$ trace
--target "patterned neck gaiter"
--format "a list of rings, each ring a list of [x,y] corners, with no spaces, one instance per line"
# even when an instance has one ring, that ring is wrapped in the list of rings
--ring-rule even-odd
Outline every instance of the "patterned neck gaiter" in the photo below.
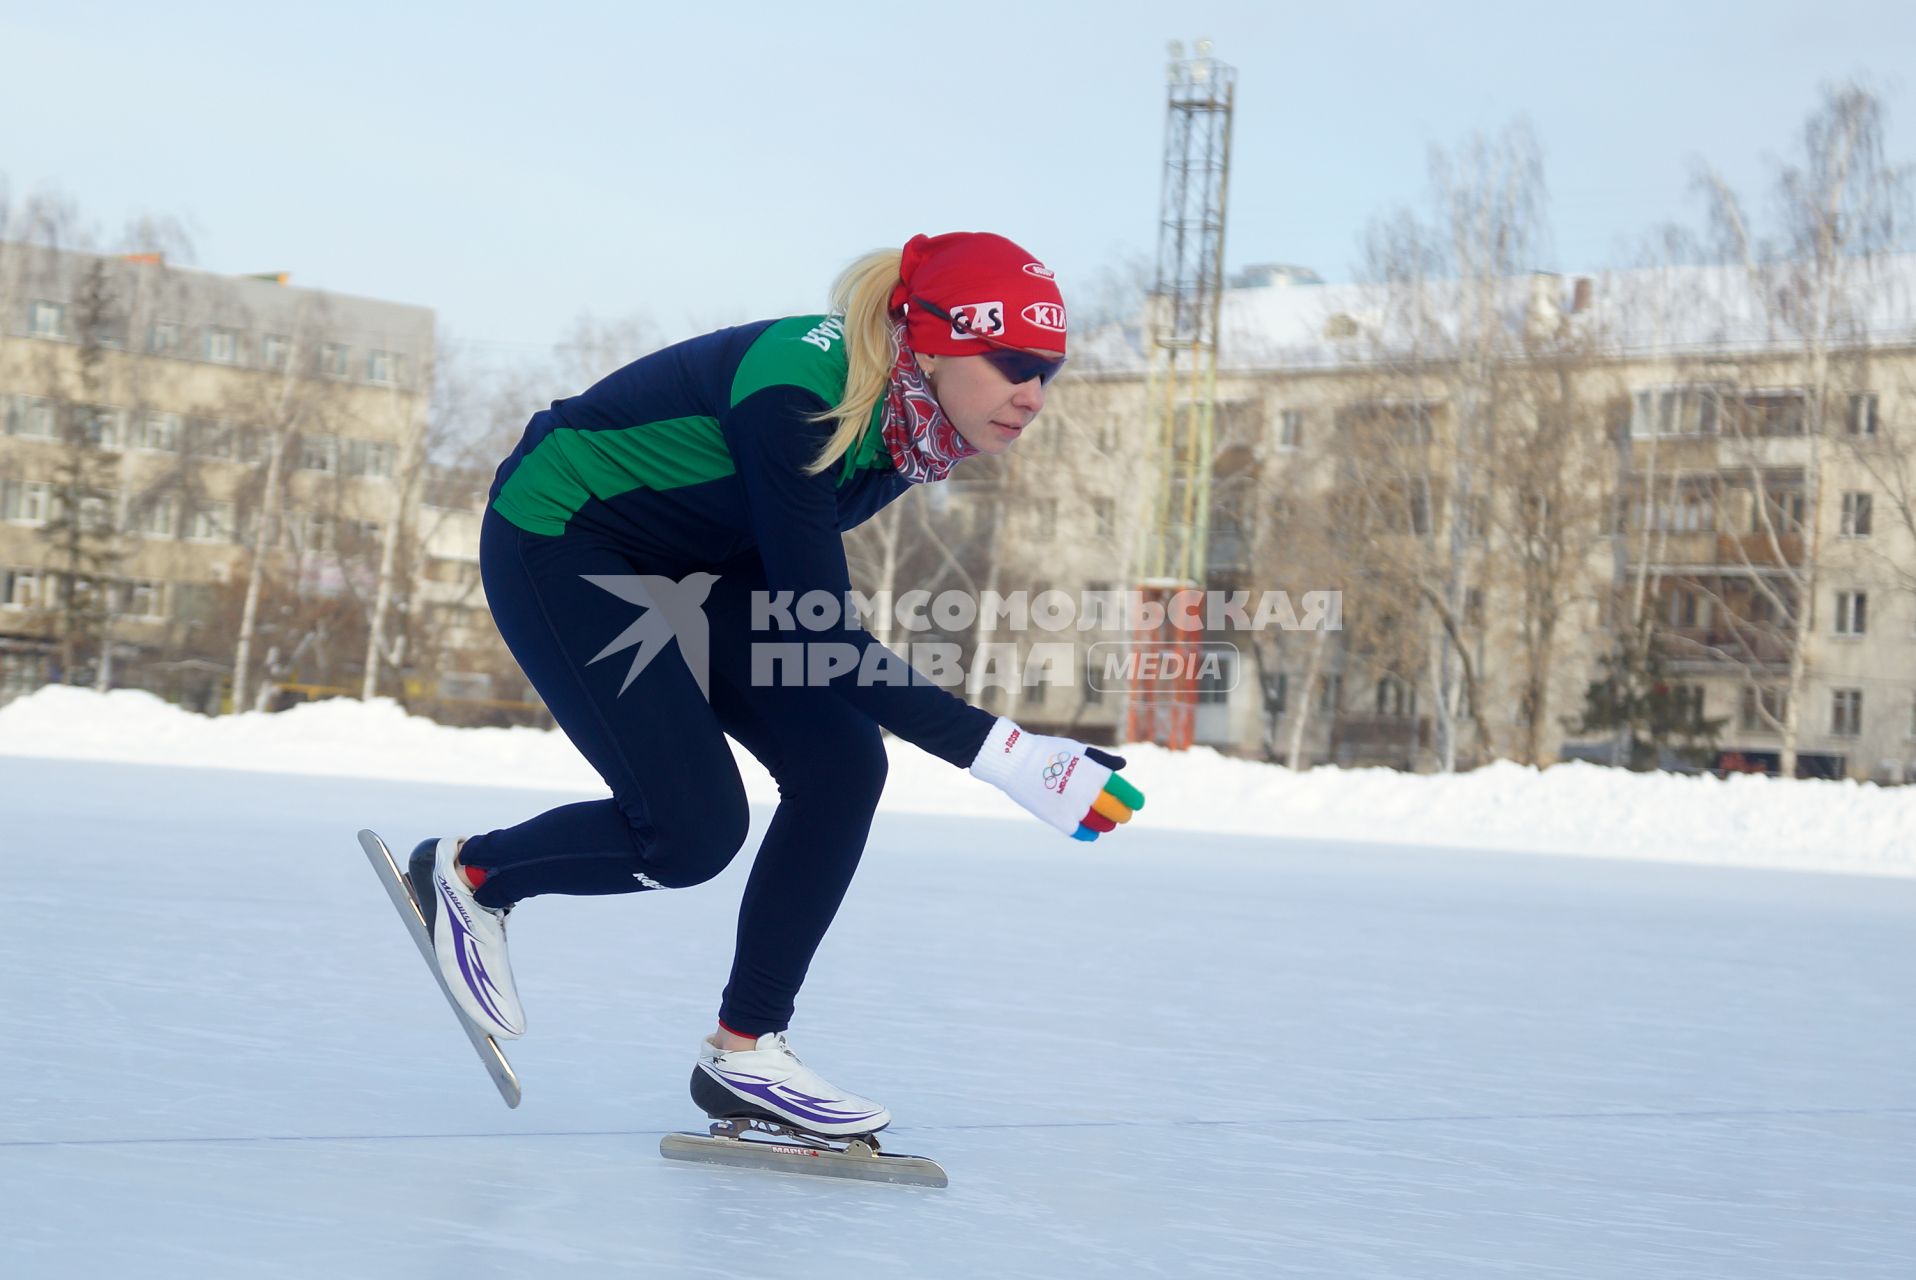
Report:
[[[899,474],[913,484],[945,480],[957,462],[981,452],[958,433],[935,400],[908,342],[904,320],[893,323],[893,341],[898,354],[890,379],[884,407],[883,437]]]

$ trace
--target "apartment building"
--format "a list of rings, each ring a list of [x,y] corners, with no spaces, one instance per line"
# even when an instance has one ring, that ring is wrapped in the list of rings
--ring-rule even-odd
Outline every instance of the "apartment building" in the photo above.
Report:
[[[1284,632],[1208,637],[1231,651],[1199,691],[1197,740],[1237,753],[1303,761],[1435,768],[1446,726],[1474,759],[1479,717],[1493,757],[1609,759],[1612,739],[1575,730],[1600,659],[1647,622],[1665,671],[1721,730],[1706,765],[1776,769],[1793,675],[1799,772],[1900,782],[1916,778],[1916,540],[1909,485],[1916,444],[1916,259],[1883,260],[1820,345],[1780,322],[1760,282],[1737,270],[1689,268],[1501,281],[1496,308],[1508,335],[1476,386],[1461,380],[1454,351],[1408,350],[1393,331],[1393,302],[1373,286],[1300,284],[1294,275],[1227,292],[1220,334],[1208,586],[1345,590],[1345,629],[1326,638]],[[1041,502],[1027,515],[1023,546],[1066,589],[1114,576],[1129,582],[1151,477],[1096,451],[1053,511]],[[1113,423],[1128,455],[1148,456],[1143,324],[1078,343],[1075,370],[1053,388],[1053,426]],[[1469,430],[1471,418],[1516,412],[1536,420],[1524,451]],[[1532,557],[1525,518],[1547,510],[1558,546]],[[1072,559],[1114,523],[1124,544]],[[1437,616],[1448,616],[1455,643],[1432,643]],[[1367,458],[1363,440],[1391,442]]]
[[[255,536],[266,519],[271,540],[257,613],[259,679],[354,682],[364,655],[350,652],[375,588],[384,540],[404,516],[401,469],[419,464],[433,351],[433,313],[425,308],[290,286],[284,276],[230,277],[170,266],[156,256],[106,256],[0,243],[0,693],[0,700],[54,679],[141,685],[211,711],[227,690]]]

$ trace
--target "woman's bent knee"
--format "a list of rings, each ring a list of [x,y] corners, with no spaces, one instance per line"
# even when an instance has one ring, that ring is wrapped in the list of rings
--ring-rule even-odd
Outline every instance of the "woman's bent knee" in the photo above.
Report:
[[[843,809],[876,809],[888,776],[888,758],[882,734],[876,724],[864,719],[837,732],[817,735],[802,751],[788,752],[774,773],[784,799],[823,800]]]
[[[663,824],[651,819],[633,826],[634,853],[639,877],[665,888],[683,888],[707,882],[723,872],[744,845],[749,833],[750,815],[741,790],[735,802],[713,804],[708,808],[679,814]]]

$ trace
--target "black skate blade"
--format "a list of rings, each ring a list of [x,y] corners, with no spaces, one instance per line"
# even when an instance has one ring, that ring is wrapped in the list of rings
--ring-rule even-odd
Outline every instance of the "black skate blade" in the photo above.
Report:
[[[687,1133],[670,1133],[661,1138],[660,1151],[665,1158],[721,1166],[938,1188],[948,1187],[949,1179],[940,1165],[924,1157],[883,1152],[861,1139],[854,1139],[843,1145],[809,1145],[813,1141],[831,1142],[823,1139],[787,1140],[752,1140]]]
[[[454,1014],[507,1106],[517,1109],[522,1097],[519,1080],[494,1038],[473,1025],[454,1000],[441,974],[427,922],[408,876],[402,872],[383,840],[371,830],[360,830],[357,838]]]

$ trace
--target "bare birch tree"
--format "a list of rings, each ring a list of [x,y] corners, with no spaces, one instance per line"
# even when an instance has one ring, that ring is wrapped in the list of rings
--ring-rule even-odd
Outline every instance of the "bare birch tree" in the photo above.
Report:
[[[1706,196],[1712,242],[1723,260],[1735,266],[1789,385],[1781,397],[1749,386],[1732,387],[1726,420],[1737,443],[1736,477],[1722,480],[1747,492],[1753,516],[1750,535],[1723,540],[1753,599],[1740,615],[1735,601],[1721,601],[1726,620],[1754,617],[1784,641],[1781,715],[1757,705],[1780,736],[1779,772],[1795,774],[1819,593],[1823,581],[1827,454],[1844,406],[1868,364],[1869,317],[1882,255],[1898,243],[1908,175],[1885,158],[1882,104],[1872,93],[1851,83],[1829,89],[1805,123],[1796,157],[1780,166],[1774,178],[1775,232],[1765,237],[1754,228],[1742,201],[1715,170],[1705,170],[1698,180]],[[1765,436],[1802,434],[1801,465],[1779,472],[1767,449],[1752,444]]]
[[[1506,370],[1523,356],[1523,328],[1509,319],[1512,283],[1526,279],[1535,254],[1542,252],[1544,185],[1540,153],[1528,127],[1520,122],[1496,138],[1475,137],[1455,155],[1437,149],[1432,156],[1433,211],[1423,221],[1408,211],[1374,226],[1366,243],[1365,273],[1376,298],[1377,322],[1370,332],[1369,362],[1380,384],[1402,390],[1378,396],[1363,447],[1346,454],[1352,482],[1376,504],[1376,514],[1398,533],[1376,545],[1387,568],[1422,605],[1425,680],[1432,693],[1438,767],[1449,772],[1458,766],[1464,725],[1471,727],[1479,757],[1493,749],[1482,703],[1480,624],[1473,615],[1482,590],[1494,430],[1509,401]]]
[[[319,366],[320,354],[329,329],[327,310],[319,298],[304,298],[295,311],[280,364],[269,376],[247,382],[246,387],[226,408],[229,415],[249,425],[264,448],[264,457],[254,494],[245,592],[237,632],[233,665],[233,709],[249,710],[255,644],[260,626],[260,601],[272,567],[270,559],[273,548],[285,539],[282,527],[289,454],[297,448],[301,433],[325,434],[333,424],[338,396]]]
[[[1508,617],[1517,637],[1516,708],[1516,760],[1533,766],[1552,763],[1559,708],[1552,699],[1575,608],[1593,604],[1600,590],[1593,558],[1612,523],[1612,481],[1608,443],[1616,429],[1614,388],[1594,357],[1602,338],[1588,328],[1575,326],[1576,316],[1544,314],[1532,325],[1524,364],[1509,371],[1510,395],[1494,425],[1488,590],[1509,600]]]

